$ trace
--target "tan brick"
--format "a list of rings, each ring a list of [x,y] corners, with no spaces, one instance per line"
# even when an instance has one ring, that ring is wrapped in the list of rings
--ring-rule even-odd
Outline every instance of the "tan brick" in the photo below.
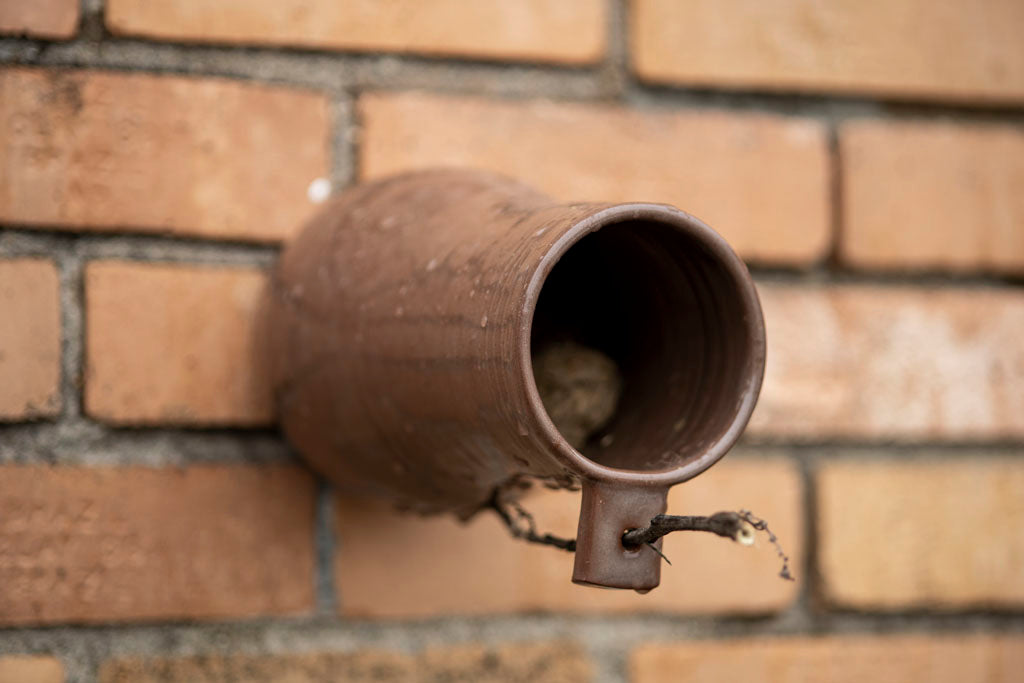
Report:
[[[842,166],[843,227],[840,243],[842,261],[860,267],[898,268],[987,269],[1010,272],[1024,272],[1024,144],[1024,128],[994,125],[968,125],[919,121],[905,122],[863,120],[842,124],[839,135]]]
[[[409,683],[415,674],[414,659],[403,653],[365,650],[349,653],[320,653],[293,655],[214,655],[180,658],[126,658],[107,661],[100,666],[99,683],[227,683],[231,681],[244,681],[248,683],[319,683],[327,681],[342,683]]]
[[[701,86],[875,94],[890,97],[1006,102],[1024,100],[1024,43],[1019,39],[1024,20],[1024,5],[1017,0],[990,0],[979,4],[970,0],[947,0],[939,5],[928,0],[893,0],[889,2],[821,2],[817,0],[742,0],[724,3],[717,0],[633,0],[630,21],[633,66],[645,80]]]
[[[0,625],[38,624],[191,618],[202,619],[300,613],[313,608],[313,531],[315,484],[305,469],[289,466],[205,466],[172,469],[0,466]]]
[[[367,650],[348,653],[324,653],[270,656],[248,655],[213,656],[172,659],[126,659],[107,662],[101,668],[100,683],[225,683],[229,681],[307,683],[334,681],[341,683],[435,683],[461,681],[485,683],[582,683],[592,680],[590,663],[576,644],[556,641],[542,644],[520,643],[489,647],[476,644],[435,648],[416,655],[393,652]]]
[[[828,463],[818,472],[819,560],[825,597],[832,603],[853,608],[903,609],[908,608],[1024,607],[1024,496],[1024,461],[969,455],[954,461],[841,461]]]
[[[706,220],[746,258],[781,263],[810,263],[822,257],[830,242],[828,164],[824,129],[817,121],[766,114],[680,111],[640,111],[608,106],[530,101],[520,102],[404,93],[364,95],[359,101],[363,128],[360,166],[363,177],[376,177],[402,170],[440,165],[473,166],[505,173],[562,200],[651,201],[675,205]]]
[[[0,4],[0,33],[10,33],[35,37],[57,39],[73,37],[78,28],[80,0],[6,0]]]
[[[763,683],[801,683],[807,681],[828,681],[832,683],[861,683],[865,681],[928,681],[932,683],[959,683],[963,681],[984,681],[988,683],[1010,683],[1019,679],[1024,666],[1024,639],[1019,636],[994,636],[957,634],[938,636],[899,635],[869,636],[854,635],[817,638],[768,638],[644,645],[636,649],[630,659],[631,683],[674,683],[686,681],[709,683],[744,681]]]
[[[674,564],[663,566],[661,586],[646,596],[630,591],[599,590],[571,584],[573,555],[550,547],[531,545],[510,537],[495,515],[485,511],[466,525],[448,517],[426,519],[392,512],[387,504],[344,499],[338,502],[337,528],[340,548],[334,567],[343,614],[358,617],[427,617],[452,614],[484,614],[544,611],[595,613],[650,612],[673,613],[767,613],[785,609],[795,597],[796,585],[778,578],[781,563],[763,537],[754,551],[709,534],[683,533],[668,536],[663,550]],[[798,576],[802,549],[801,526],[801,481],[793,465],[783,459],[727,459],[697,479],[672,489],[668,510],[677,514],[708,514],[727,509],[750,509],[767,520],[781,539]],[[533,492],[523,503],[543,530],[567,537],[574,537],[579,511],[579,493],[544,491]]]
[[[64,679],[64,672],[62,664],[55,658],[44,656],[12,655],[1,655],[0,660],[0,683],[62,683]]]
[[[306,192],[311,181],[328,173],[328,103],[324,96],[310,92],[212,79],[55,70],[0,69],[0,160],[0,221],[35,227],[83,230],[124,230],[260,241],[278,240],[294,232],[312,208]]]
[[[766,321],[768,344],[767,367],[761,398],[751,422],[751,432],[761,436],[806,439],[841,437],[857,439],[978,440],[1018,439],[1024,437],[1024,299],[1024,290],[1008,288],[943,289],[849,285],[824,287],[765,284],[759,287]]]
[[[275,0],[222,0],[214,5],[203,0],[179,0],[154,4],[145,0],[107,0],[106,23],[114,33],[187,41],[272,44],[369,51],[403,52],[568,63],[596,62],[604,52],[607,17],[605,0],[522,0],[512,3],[501,0],[403,0],[383,2],[376,0],[295,0],[283,2]]]
[[[61,334],[57,271],[52,261],[40,259],[0,260],[0,342],[0,420],[14,420],[53,415],[59,412],[61,403],[59,394]]]
[[[99,419],[119,424],[262,425],[272,421],[271,390],[260,364],[256,334],[256,318],[266,278],[255,268],[199,266],[105,261],[89,263],[86,272],[87,363],[85,397],[86,412]]]

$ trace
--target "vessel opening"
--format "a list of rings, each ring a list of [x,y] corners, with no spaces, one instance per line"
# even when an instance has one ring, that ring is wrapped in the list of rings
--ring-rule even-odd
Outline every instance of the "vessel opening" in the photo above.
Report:
[[[610,224],[581,238],[564,253],[542,285],[533,318],[531,349],[534,377],[545,409],[560,432],[583,456],[605,467],[654,472],[674,469],[698,457],[732,431],[746,394],[758,387],[750,381],[753,373],[760,377],[761,349],[750,328],[750,293],[737,271],[729,267],[698,231],[651,219]]]

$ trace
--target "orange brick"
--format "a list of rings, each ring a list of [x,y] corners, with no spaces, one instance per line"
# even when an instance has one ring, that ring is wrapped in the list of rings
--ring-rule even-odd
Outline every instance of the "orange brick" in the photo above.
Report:
[[[371,51],[404,52],[569,63],[595,62],[605,50],[606,4],[603,0],[521,0],[511,3],[500,0],[403,0],[383,2],[376,0],[311,0],[280,2],[273,0],[222,0],[214,5],[202,0],[179,0],[154,4],[145,0],[107,0],[106,23],[114,33],[187,41],[274,44]]]
[[[1024,461],[967,455],[957,461],[865,462],[830,462],[818,472],[819,562],[826,599],[834,604],[855,608],[900,609],[909,608],[1024,607],[1024,497]]]
[[[265,282],[264,274],[255,268],[219,267],[106,261],[90,263],[86,269],[87,364],[85,398],[87,414],[105,421],[120,424],[258,425],[268,424],[273,418],[271,391],[258,359],[256,321]]]
[[[64,679],[64,672],[62,664],[53,657],[20,655],[2,655],[0,659],[0,683],[62,683]]]
[[[959,683],[963,681],[985,681],[989,683],[1009,683],[1019,680],[1024,666],[1024,639],[1019,636],[958,635],[936,636],[899,635],[867,636],[854,635],[817,638],[768,638],[644,645],[636,649],[630,659],[631,683],[676,683],[680,681],[700,681],[704,683],[743,681],[762,683],[801,683],[807,681],[828,681],[832,683],[861,683],[865,681],[928,681],[932,683]]]
[[[376,177],[402,170],[440,165],[473,166],[505,173],[563,200],[664,202],[675,205],[706,220],[746,258],[781,263],[810,263],[822,257],[830,242],[828,164],[824,130],[818,121],[753,113],[638,111],[608,106],[531,101],[517,102],[404,93],[365,95],[359,100],[363,129],[360,166],[363,177]]]
[[[226,683],[230,681],[244,681],[248,683],[319,683],[330,681],[341,683],[411,682],[415,673],[414,659],[407,654],[385,651],[362,650],[348,653],[318,653],[287,655],[253,655],[237,654],[171,658],[122,658],[110,660],[101,665],[98,679],[100,683]]]
[[[1009,126],[861,120],[845,124],[839,128],[842,170],[843,229],[840,244],[842,260],[858,267],[972,269],[1024,272],[1024,137],[1024,129]]]
[[[307,193],[311,181],[328,173],[328,99],[316,93],[212,79],[54,70],[0,69],[0,120],[7,122],[0,133],[0,221],[56,229],[125,230],[261,241],[280,240],[295,231],[311,208]]]
[[[0,625],[10,625],[192,618],[203,619],[301,613],[313,608],[313,531],[315,484],[306,470],[289,466],[194,466],[176,469],[0,466],[0,594]]]
[[[888,2],[822,2],[815,0],[741,0],[730,2],[714,0],[633,0],[630,21],[634,68],[641,77],[651,81],[715,87],[876,94],[888,97],[1007,102],[1024,100],[1024,46],[1019,35],[1024,22],[1024,5],[1017,0],[991,0],[981,3],[966,0],[947,0],[940,5],[928,0],[892,0]]]
[[[765,283],[760,289],[767,330],[768,348],[766,374],[761,397],[751,423],[751,432],[761,436],[803,439],[851,438],[856,439],[992,440],[1024,438],[1024,300],[1024,290],[1008,288],[936,289],[917,287],[849,286],[809,287]]]
[[[125,659],[106,662],[101,669],[99,683],[222,683],[228,680],[242,680],[253,683],[286,681],[290,683],[319,683],[325,681],[340,681],[366,683],[435,683],[443,681],[472,681],[476,683],[584,683],[592,680],[590,663],[579,646],[569,642],[548,642],[543,644],[525,643],[497,646],[468,645],[434,648],[418,655],[387,651],[364,650],[346,653],[321,653],[271,656],[251,655],[208,656],[173,659]]]
[[[763,537],[753,551],[711,534],[679,533],[666,538],[664,552],[674,564],[663,567],[661,586],[646,596],[630,591],[599,590],[571,584],[573,554],[550,547],[531,545],[511,537],[493,513],[483,512],[466,525],[448,517],[422,518],[392,512],[386,503],[338,500],[337,526],[340,550],[334,565],[343,614],[356,617],[428,617],[453,614],[471,615],[539,611],[596,613],[627,612],[696,613],[768,613],[785,609],[796,596],[796,584],[779,579],[780,562]],[[793,465],[786,461],[738,459],[724,462],[692,481],[672,489],[667,510],[677,514],[710,514],[721,510],[747,508],[766,519],[783,543],[798,577],[802,551],[800,478]],[[522,504],[535,515],[542,530],[566,537],[574,537],[579,511],[579,493],[543,490],[532,493]]]
[[[0,4],[0,33],[20,34],[34,37],[58,39],[73,37],[77,31],[80,4],[79,0],[8,0]]]
[[[52,261],[39,259],[0,260],[0,342],[0,420],[14,420],[53,415],[59,412],[61,402],[59,394],[61,334],[57,271]]]

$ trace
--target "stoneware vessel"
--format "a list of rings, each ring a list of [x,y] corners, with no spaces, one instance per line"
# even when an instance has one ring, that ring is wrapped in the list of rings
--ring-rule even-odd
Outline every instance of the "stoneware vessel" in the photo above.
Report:
[[[415,172],[358,185],[328,203],[286,248],[272,278],[267,321],[279,417],[287,436],[308,462],[345,492],[386,497],[408,510],[468,516],[527,477],[558,487],[583,487],[573,580],[580,583],[645,591],[658,585],[661,559],[650,548],[626,549],[621,535],[665,511],[667,488],[702,473],[725,454],[746,426],[760,390],[765,359],[765,336],[759,300],[746,267],[719,235],[697,218],[664,204],[559,203],[513,180],[479,171],[446,169]],[[531,361],[539,344],[568,337],[611,357],[621,371],[621,397],[609,422],[577,450],[555,429],[538,392]]]

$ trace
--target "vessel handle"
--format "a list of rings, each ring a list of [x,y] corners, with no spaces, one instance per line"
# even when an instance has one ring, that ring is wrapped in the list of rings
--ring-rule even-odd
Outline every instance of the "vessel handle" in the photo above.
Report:
[[[631,589],[644,593],[659,585],[662,557],[646,544],[632,550],[623,545],[622,536],[627,531],[649,525],[652,518],[666,511],[668,488],[593,481],[584,480],[582,487],[582,495],[573,578],[574,583],[610,588]],[[654,544],[659,552],[663,540],[659,539]]]

